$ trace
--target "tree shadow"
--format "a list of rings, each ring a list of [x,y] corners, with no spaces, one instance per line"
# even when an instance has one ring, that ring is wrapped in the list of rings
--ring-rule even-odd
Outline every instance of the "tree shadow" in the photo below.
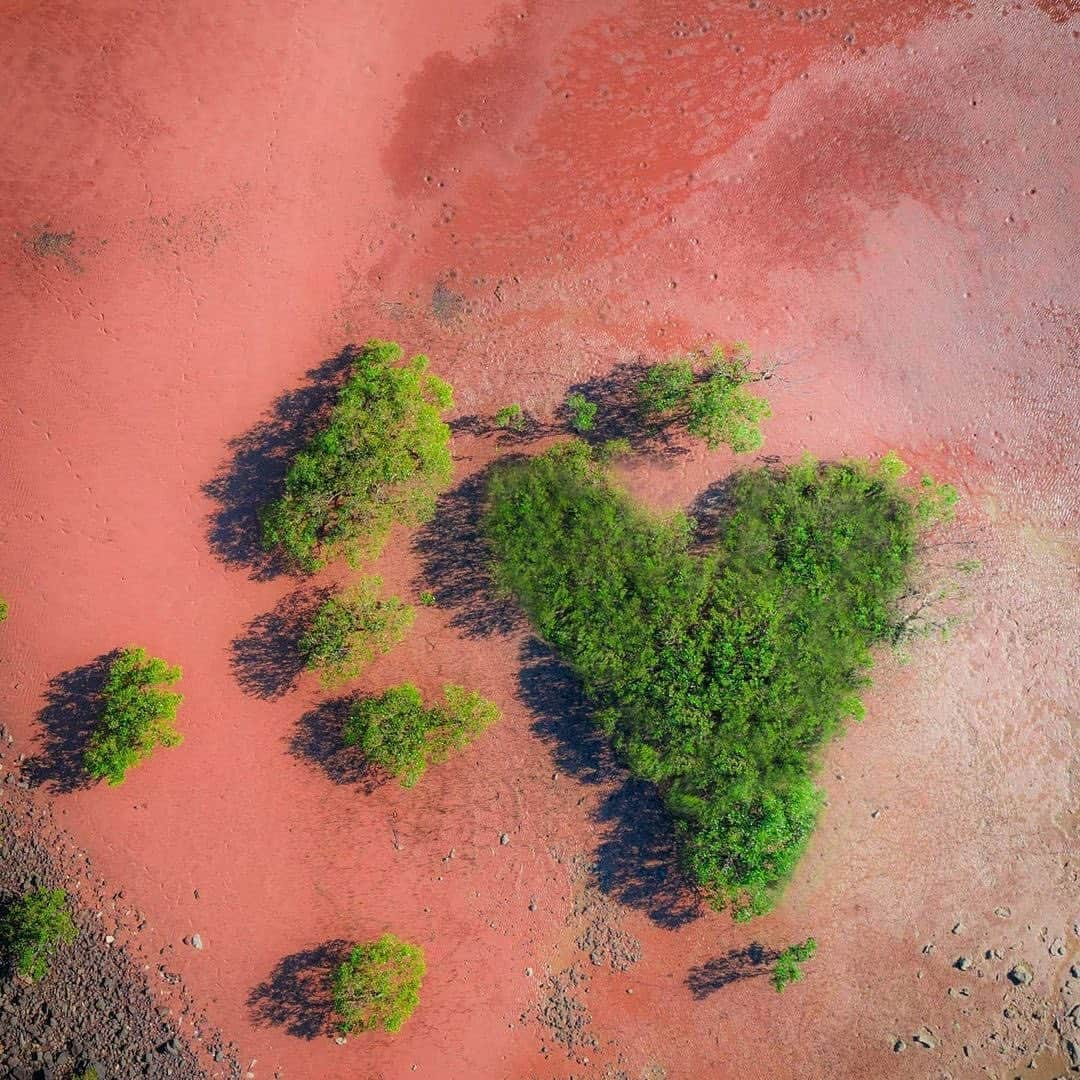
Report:
[[[725,525],[735,508],[734,491],[738,473],[733,473],[728,476],[715,482],[699,492],[687,509],[687,514],[694,524],[694,546],[698,548],[710,546],[722,536]]]
[[[42,729],[39,739],[39,751],[23,764],[24,773],[32,785],[46,785],[57,795],[91,787],[94,781],[84,772],[83,759],[92,731],[103,710],[102,694],[108,678],[109,668],[119,655],[119,650],[113,650],[81,666],[53,677],[48,683],[45,693],[45,706],[37,716]]]
[[[500,447],[524,445],[541,438],[566,432],[570,430],[564,423],[558,422],[549,423],[524,409],[519,422],[516,427],[508,427],[499,423],[493,415],[470,414],[453,420],[449,425],[453,434],[469,434],[475,436],[497,435],[497,443]]]
[[[300,640],[316,610],[330,595],[330,589],[302,587],[283,597],[272,609],[257,616],[248,623],[243,633],[231,642],[230,667],[241,689],[247,694],[265,700],[279,699],[293,689],[296,680],[304,669]]]
[[[486,489],[492,466],[488,466],[465,480],[450,492],[439,498],[435,515],[414,536],[412,546],[420,561],[419,585],[433,592],[438,606],[453,612],[449,623],[470,639],[509,633],[522,624],[523,616],[513,599],[500,595],[494,585],[490,570],[490,554],[481,526],[486,496]]]
[[[254,580],[267,580],[289,571],[281,554],[263,549],[257,510],[279,495],[284,476],[293,457],[320,427],[355,356],[356,348],[351,345],[306,373],[304,384],[277,397],[267,414],[253,428],[229,441],[230,456],[211,480],[201,490],[218,505],[209,517],[208,538],[213,553],[228,565],[246,569]]]
[[[293,1037],[309,1040],[333,1033],[332,1017],[333,1009],[331,982],[334,968],[342,962],[349,947],[346,941],[337,939],[291,954],[278,961],[270,975],[248,994],[247,1004],[253,1024],[258,1027],[280,1027]]]
[[[642,359],[618,363],[609,373],[572,385],[567,393],[579,393],[598,407],[594,425],[589,431],[581,433],[582,438],[593,445],[620,438],[628,440],[633,450],[666,459],[683,456],[691,452],[683,442],[685,434],[677,423],[645,417],[638,404],[637,388],[653,365]],[[563,421],[563,430],[570,430],[568,410],[564,402],[558,413]]]
[[[702,1000],[731,983],[767,974],[780,955],[777,951],[768,949],[760,943],[755,942],[745,947],[734,949],[723,955],[691,968],[684,981],[696,999]]]
[[[559,770],[586,783],[608,786],[595,815],[605,831],[596,854],[593,875],[598,888],[627,906],[644,911],[653,922],[670,930],[686,925],[705,913],[701,893],[680,871],[672,821],[654,785],[635,778],[618,763],[608,741],[592,720],[592,709],[572,671],[536,637],[524,641],[520,656],[519,699],[534,713],[533,730],[548,747]]]
[[[360,748],[344,746],[342,733],[354,697],[347,696],[324,701],[300,717],[289,741],[289,749],[292,756],[319,769],[335,784],[358,786],[368,795],[385,783],[386,777],[368,763]]]

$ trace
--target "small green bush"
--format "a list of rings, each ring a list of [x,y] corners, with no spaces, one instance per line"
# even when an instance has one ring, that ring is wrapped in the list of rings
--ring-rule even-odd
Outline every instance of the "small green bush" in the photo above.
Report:
[[[430,591],[422,591],[419,598],[421,606],[430,607],[436,606],[437,600],[435,594]]]
[[[301,568],[312,572],[340,554],[354,564],[379,552],[394,521],[415,526],[433,515],[437,496],[451,480],[450,430],[440,417],[453,405],[450,385],[427,373],[428,359],[419,355],[403,366],[396,366],[402,350],[396,343],[369,341],[355,357],[352,373],[342,387],[328,424],[295,458],[286,475],[284,496],[264,508],[261,517],[263,541],[267,549],[279,547]]]
[[[571,425],[576,432],[585,433],[592,430],[595,425],[598,408],[597,404],[588,400],[585,396],[576,392],[570,394],[567,399],[566,405],[570,418]]]
[[[359,699],[353,706],[343,732],[346,746],[358,746],[370,762],[399,778],[403,787],[410,788],[420,780],[429,765],[444,762],[452,751],[461,749],[501,717],[497,706],[477,693],[455,685],[444,686],[444,703],[426,709],[419,690],[412,683],[405,683],[376,696]]]
[[[716,346],[706,359],[702,370],[696,372],[691,358],[685,357],[652,366],[637,387],[638,406],[643,415],[663,425],[682,425],[692,435],[705,441],[711,451],[725,444],[738,454],[758,450],[763,440],[759,424],[771,415],[771,407],[766,399],[751,394],[745,387],[760,380],[762,375],[751,370],[752,358],[744,346],[736,346],[729,351]]]
[[[375,941],[354,946],[350,954],[336,970],[333,981],[333,1000],[336,1013],[341,1017],[340,1028],[344,1033],[372,1030],[380,1027],[389,1032],[397,1032],[413,1013],[419,1001],[419,993],[426,970],[423,949],[387,933]]]
[[[148,757],[158,745],[176,747],[182,741],[173,724],[182,695],[160,688],[172,685],[182,677],[181,669],[149,655],[140,647],[131,647],[123,650],[111,664],[103,694],[104,710],[92,733],[84,757],[84,767],[93,778],[106,780],[110,785],[119,785],[124,779],[127,771]]]
[[[492,473],[484,528],[493,551],[499,583],[516,596],[538,630],[574,668],[596,708],[596,719],[635,774],[658,784],[674,820],[685,866],[717,907],[730,906],[738,919],[769,911],[790,876],[815,826],[822,797],[813,782],[820,747],[850,718],[859,716],[873,645],[890,640],[896,605],[912,570],[919,533],[956,500],[951,489],[931,483],[917,489],[899,484],[905,466],[893,455],[874,465],[857,460],[822,466],[810,459],[784,469],[752,469],[736,474],[731,482],[732,513],[719,525],[719,538],[703,554],[693,550],[695,528],[683,514],[657,518],[636,506],[610,482],[607,468],[577,439],[526,461],[507,462]]]
[[[0,596],[0,623],[7,619],[9,612],[9,605],[7,601]]]
[[[789,946],[782,951],[776,961],[771,977],[772,983],[777,992],[781,992],[791,983],[799,981],[804,977],[801,965],[811,959],[816,951],[816,940],[811,937],[800,943]]]
[[[522,408],[519,404],[513,403],[498,410],[495,415],[495,423],[500,428],[520,433],[524,431],[527,425],[525,416]]]
[[[368,664],[400,642],[412,624],[415,616],[415,609],[393,596],[381,601],[377,596],[383,583],[379,577],[367,577],[326,601],[317,611],[309,627],[300,640],[300,649],[306,668],[320,672],[325,686],[335,686],[357,677]]]
[[[66,906],[67,898],[64,890],[37,888],[10,903],[0,921],[0,944],[20,976],[32,982],[40,980],[48,974],[51,958],[60,943],[72,942],[76,935],[76,930]]]

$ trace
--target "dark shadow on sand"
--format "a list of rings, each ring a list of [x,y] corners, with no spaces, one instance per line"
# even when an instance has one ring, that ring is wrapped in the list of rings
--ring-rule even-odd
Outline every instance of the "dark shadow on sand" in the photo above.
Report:
[[[257,616],[248,623],[243,633],[231,642],[230,667],[241,689],[247,694],[265,700],[276,700],[289,692],[304,669],[300,640],[319,606],[329,598],[330,589],[302,587],[281,598],[273,609]]]
[[[519,698],[534,713],[533,730],[548,746],[559,770],[585,783],[602,785],[608,788],[595,814],[604,834],[595,857],[593,873],[596,887],[625,905],[645,912],[654,923],[673,930],[700,917],[706,910],[700,893],[679,869],[672,822],[653,784],[635,778],[617,762],[610,746],[591,718],[591,709],[573,673],[537,638],[528,638],[522,646],[519,680]]]
[[[731,983],[768,974],[779,957],[779,953],[755,942],[745,947],[734,949],[723,955],[691,968],[684,982],[697,1000],[703,1000]]]
[[[368,795],[387,781],[382,771],[370,766],[359,748],[345,746],[342,732],[355,697],[345,696],[324,701],[301,716],[289,741],[289,751],[292,756],[318,769],[335,784],[357,786]]]
[[[412,545],[420,560],[419,587],[433,592],[439,607],[452,611],[450,623],[467,638],[479,638],[508,633],[523,624],[523,616],[513,599],[498,594],[491,579],[489,550],[481,529],[487,483],[491,472],[490,467],[471,476],[438,500],[435,516],[413,538]],[[503,458],[501,464],[513,459]]]
[[[83,757],[94,727],[104,708],[102,697],[110,666],[119,654],[119,650],[112,650],[79,667],[55,676],[49,681],[45,694],[46,705],[37,716],[42,728],[38,752],[24,763],[24,773],[33,786],[44,785],[57,795],[90,787],[94,782],[83,767]]]
[[[350,345],[306,374],[302,385],[277,397],[267,414],[253,428],[229,441],[230,456],[202,490],[218,505],[210,516],[208,532],[210,547],[216,556],[230,566],[245,569],[255,580],[268,580],[290,570],[280,555],[262,548],[258,512],[260,508],[280,496],[284,477],[293,456],[299,451],[323,423],[357,351]]]
[[[248,995],[247,1004],[253,1024],[258,1027],[282,1027],[289,1036],[309,1040],[332,1034],[334,1030],[332,1022],[333,1007],[331,982],[334,969],[342,962],[349,947],[346,941],[338,939],[302,950],[285,957],[278,962],[266,980],[254,988]]]

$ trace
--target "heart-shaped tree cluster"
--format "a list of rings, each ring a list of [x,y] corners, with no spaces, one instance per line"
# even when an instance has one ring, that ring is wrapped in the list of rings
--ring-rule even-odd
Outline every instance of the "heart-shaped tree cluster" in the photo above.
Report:
[[[847,718],[858,717],[873,644],[889,637],[896,620],[895,605],[911,573],[919,530],[950,509],[956,494],[927,480],[920,489],[900,483],[906,467],[891,454],[874,466],[858,461],[821,465],[810,459],[785,469],[756,468],[735,474],[728,487],[728,510],[709,546],[699,545],[692,520],[682,514],[661,518],[636,506],[614,486],[609,469],[581,442],[574,440],[534,458],[503,464],[492,477],[485,526],[502,583],[515,594],[539,631],[574,668],[596,707],[596,717],[634,773],[660,785],[680,838],[686,866],[715,904],[745,918],[769,909],[803,853],[823,800],[813,781],[818,751]]]

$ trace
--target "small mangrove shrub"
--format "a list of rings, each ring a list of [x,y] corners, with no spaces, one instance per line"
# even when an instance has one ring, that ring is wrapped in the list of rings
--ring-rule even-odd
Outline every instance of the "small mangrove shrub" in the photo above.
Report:
[[[703,440],[711,451],[727,444],[735,453],[747,453],[760,448],[763,439],[759,424],[772,414],[768,400],[750,393],[747,386],[762,379],[762,373],[752,371],[752,358],[744,345],[727,349],[717,346],[695,368],[694,357],[682,357],[652,366],[637,387],[638,408],[645,417],[660,426],[682,426],[693,436]]]
[[[423,951],[420,947],[402,940],[389,932],[374,941],[355,945],[333,976],[333,1001],[342,1032],[365,1031],[381,1028],[389,1032],[398,1032],[415,1010],[426,969]]]
[[[116,786],[123,781],[128,770],[150,756],[156,746],[175,747],[183,740],[173,725],[183,695],[164,689],[181,679],[181,669],[149,654],[139,646],[123,649],[110,666],[103,694],[104,709],[92,732],[84,757],[84,767],[92,777]]]
[[[598,411],[597,404],[588,400],[582,393],[574,392],[567,397],[566,406],[572,428],[579,433],[587,433],[594,428]]]
[[[319,607],[298,644],[307,670],[319,672],[325,686],[332,687],[355,678],[377,657],[386,653],[402,640],[414,621],[415,609],[394,596],[379,600],[382,580],[374,576],[363,579],[329,599]]]
[[[475,692],[456,685],[446,685],[443,690],[443,703],[427,708],[419,690],[412,683],[405,683],[375,696],[361,698],[353,705],[343,731],[345,745],[359,747],[369,761],[399,779],[405,788],[412,787],[421,779],[429,765],[444,762],[451,752],[462,749],[477,736],[501,718],[496,705]]]
[[[495,415],[495,423],[497,427],[519,433],[525,431],[527,423],[523,409],[519,404],[513,403],[499,409]]]
[[[816,940],[811,937],[802,942],[789,946],[780,953],[775,963],[771,976],[772,983],[777,992],[781,992],[790,984],[801,980],[804,976],[802,965],[813,957],[816,951]]]
[[[429,360],[420,354],[405,364],[398,364],[402,349],[394,342],[370,341],[355,355],[352,373],[341,388],[326,425],[293,460],[286,475],[284,494],[261,512],[262,538],[266,549],[280,548],[293,563],[305,571],[314,571],[341,554],[352,564],[378,554],[394,521],[411,526],[427,521],[434,513],[437,494],[445,490],[452,477],[449,428],[441,418],[452,406],[451,386],[427,371]]]
[[[67,898],[64,890],[36,888],[9,903],[0,922],[0,946],[20,976],[31,982],[36,982],[48,975],[51,959],[60,944],[74,941],[76,929],[67,908]]]

